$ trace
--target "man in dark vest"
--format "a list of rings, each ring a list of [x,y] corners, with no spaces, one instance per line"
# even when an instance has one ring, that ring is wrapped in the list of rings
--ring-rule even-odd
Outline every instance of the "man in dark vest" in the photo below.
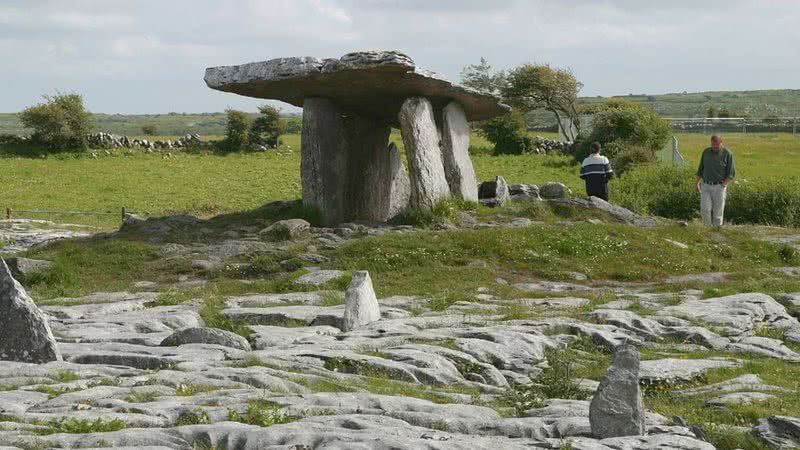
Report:
[[[601,147],[599,142],[593,142],[590,147],[592,152],[588,157],[583,160],[580,172],[580,177],[585,180],[587,196],[593,196],[608,201],[608,180],[613,177],[613,172],[610,162],[607,157],[600,155]]]
[[[711,146],[705,149],[702,154],[696,176],[696,189],[701,195],[700,207],[705,225],[722,226],[724,218],[724,210],[727,193],[727,186],[735,177],[735,166],[733,153],[722,145],[723,141],[720,135],[712,135],[711,140]]]

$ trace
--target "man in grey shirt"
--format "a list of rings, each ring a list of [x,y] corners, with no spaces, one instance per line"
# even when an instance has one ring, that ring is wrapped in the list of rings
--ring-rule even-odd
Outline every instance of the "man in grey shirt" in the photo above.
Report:
[[[701,193],[700,207],[705,225],[721,226],[723,222],[724,210],[728,184],[735,178],[735,166],[733,153],[722,145],[723,141],[720,135],[712,135],[711,140],[711,146],[703,151],[696,176],[696,190]]]

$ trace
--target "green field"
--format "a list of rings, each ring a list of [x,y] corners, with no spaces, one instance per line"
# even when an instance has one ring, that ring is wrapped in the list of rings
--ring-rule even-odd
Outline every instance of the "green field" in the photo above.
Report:
[[[800,89],[782,89],[778,90],[735,91],[714,91],[694,93],[671,93],[658,95],[636,94],[614,96],[646,105],[665,117],[705,117],[708,107],[713,106],[718,110],[723,108],[735,114],[745,114],[749,117],[762,118],[770,116],[793,117],[800,117]],[[124,135],[140,134],[142,125],[147,124],[157,124],[159,134],[172,135],[184,135],[188,133],[196,133],[202,135],[220,135],[225,133],[226,116],[224,112],[206,113],[181,113],[172,112],[164,114],[111,114],[97,113],[93,114],[94,130]],[[0,134],[29,134],[30,130],[24,128],[18,120],[16,113],[0,113]],[[539,125],[554,124],[551,112],[537,111],[531,115],[532,124]],[[596,96],[598,97],[581,97],[580,104],[593,104],[607,101],[610,97]],[[285,116],[295,127],[299,122],[299,115]]]
[[[101,152],[96,159],[86,154],[52,155],[44,159],[8,157],[0,159],[3,169],[0,173],[0,209],[33,210],[40,209],[103,212],[118,212],[123,207],[147,216],[184,213],[206,217],[225,212],[254,208],[274,200],[299,198],[301,194],[299,167],[300,135],[286,135],[280,151],[265,153],[238,153],[226,155],[207,153],[194,154],[176,153],[168,157],[158,154],[114,152],[109,156]],[[511,156],[491,156],[487,151],[489,143],[477,136],[473,140],[473,161],[478,177],[484,181],[501,174],[509,183],[527,183],[540,184],[547,181],[562,181],[578,193],[583,192],[582,181],[577,177],[578,168],[569,157],[531,155]],[[800,160],[800,137],[789,134],[732,134],[725,137],[727,143],[736,153],[739,179],[746,180],[794,174]],[[706,137],[698,134],[678,135],[682,153],[690,165],[695,165],[700,151],[705,145]],[[117,216],[95,217],[36,215],[26,213],[21,216],[106,226],[117,225]],[[402,147],[400,136],[395,132],[391,138]]]
[[[732,133],[723,135],[724,145],[734,152],[737,171],[737,177],[742,180],[798,175],[798,169],[800,162],[800,134],[796,135],[788,133],[753,133],[747,134]],[[679,142],[679,151],[691,167],[697,167],[702,150],[709,146],[709,136],[696,133],[685,133],[677,135]]]

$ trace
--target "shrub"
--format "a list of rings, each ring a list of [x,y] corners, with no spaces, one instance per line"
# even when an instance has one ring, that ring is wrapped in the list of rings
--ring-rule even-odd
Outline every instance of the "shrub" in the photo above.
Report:
[[[153,136],[158,134],[158,128],[157,124],[151,123],[147,124],[142,125],[141,129],[143,134],[149,136]]]
[[[247,146],[250,142],[250,137],[249,133],[251,122],[250,116],[245,112],[229,109],[225,111],[227,115],[226,136],[224,142],[225,149],[229,151],[235,151],[240,150]]]
[[[544,405],[544,401],[551,398],[585,400],[590,394],[584,390],[573,380],[574,370],[578,364],[575,351],[568,349],[547,349],[545,353],[549,367],[544,369],[542,373],[536,376],[531,376],[531,383],[526,385],[516,385],[506,393],[506,399],[514,409],[518,416],[532,408],[540,408]]]
[[[642,214],[652,214],[670,218],[687,220],[700,216],[699,206],[700,199],[694,188],[695,175],[693,170],[687,167],[681,168],[669,165],[650,165],[631,171],[616,181],[611,190],[613,202]],[[729,187],[725,211],[725,219],[735,223],[745,223],[792,227],[800,227],[800,177],[784,177],[770,180],[760,180],[752,182],[741,181]]]
[[[44,96],[45,102],[29,107],[22,112],[19,117],[23,125],[34,130],[32,137],[33,141],[53,150],[63,150],[68,149],[85,150],[88,146],[86,136],[91,128],[91,114],[85,110],[82,97],[77,94],[58,94],[53,96]]]
[[[250,130],[250,143],[258,145],[263,145],[277,148],[280,141],[279,139],[280,135],[286,133],[288,126],[287,122],[280,117],[280,110],[269,105],[263,105],[259,107],[260,115],[253,121]]]
[[[656,162],[657,158],[654,151],[635,145],[631,145],[622,148],[622,150],[616,153],[613,159],[613,169],[618,176],[623,174],[632,168],[639,165]]]
[[[494,154],[522,154],[528,152],[534,147],[531,138],[527,136],[526,125],[523,115],[518,112],[515,111],[484,122],[479,127],[480,133],[488,140],[494,144]]]
[[[589,155],[591,142],[600,142],[604,149],[604,154],[611,159],[615,169],[619,172],[623,172],[631,167],[644,162],[650,162],[655,160],[655,153],[665,145],[671,133],[669,122],[660,117],[654,110],[636,103],[620,100],[612,100],[602,105],[592,107],[588,111],[594,113],[593,122],[593,129],[591,135],[581,137],[576,145],[575,158],[580,161]]]

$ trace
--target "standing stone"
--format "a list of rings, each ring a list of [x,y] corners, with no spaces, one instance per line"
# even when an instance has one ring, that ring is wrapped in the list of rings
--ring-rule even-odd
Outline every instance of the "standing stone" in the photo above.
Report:
[[[444,109],[442,115],[442,159],[446,178],[449,185],[451,194],[464,200],[478,202],[477,179],[469,154],[470,129],[463,109],[458,102],[450,102]]]
[[[343,330],[348,331],[352,330],[380,319],[380,310],[370,277],[368,271],[358,271],[353,274],[352,281],[346,292],[345,299],[345,309],[343,319]]]
[[[450,195],[450,189],[444,171],[439,143],[440,140],[430,101],[421,97],[412,97],[404,101],[398,116],[402,136],[409,163],[411,188],[410,203],[413,208],[430,209],[440,200]]]
[[[34,363],[43,363],[62,360],[57,347],[46,317],[38,308],[27,294],[24,289],[13,277],[4,260],[0,257],[0,360]]]
[[[368,119],[351,112],[345,112],[330,100],[323,98],[307,98],[304,104],[303,127],[303,138],[301,144],[301,170],[304,206],[318,212],[323,225],[331,226],[353,220],[386,221],[408,206],[409,194],[408,175],[402,166],[397,149],[388,145],[391,129],[389,124]]]
[[[318,211],[324,224],[336,224],[344,221],[345,184],[347,155],[347,146],[344,128],[341,117],[341,111],[327,98],[306,98],[303,107],[303,125],[301,147],[301,174],[303,190],[303,206]]]
[[[639,351],[635,346],[628,344],[623,344],[614,351],[613,362],[606,375],[601,381],[591,402],[589,416],[592,435],[600,439],[625,436],[644,435],[645,431],[645,412],[639,384]]]
[[[384,220],[391,219],[409,206],[410,196],[410,181],[408,173],[402,163],[401,159],[400,152],[396,145],[392,142],[387,149],[389,156],[389,163],[387,169],[388,184],[387,209]]]

